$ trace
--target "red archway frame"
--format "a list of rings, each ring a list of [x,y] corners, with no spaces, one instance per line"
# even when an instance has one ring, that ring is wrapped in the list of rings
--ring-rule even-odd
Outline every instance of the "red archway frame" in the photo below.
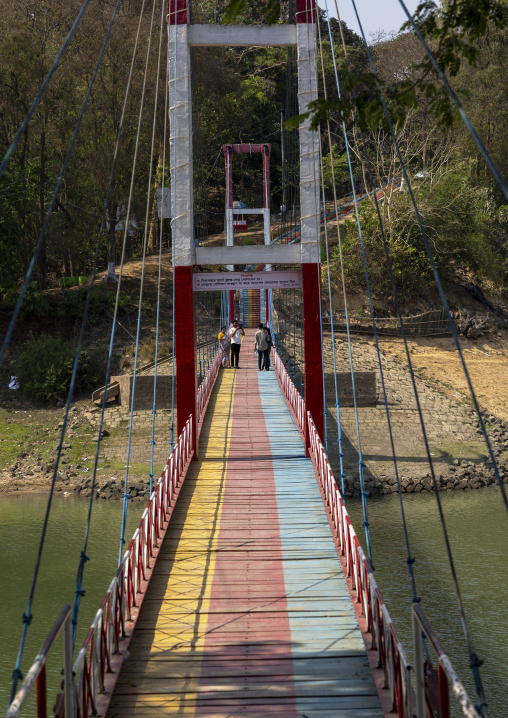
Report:
[[[177,380],[177,420],[178,434],[182,431],[189,416],[193,416],[195,426],[197,417],[197,392],[195,324],[195,305],[192,287],[193,266],[175,266],[173,279],[175,283],[175,345]],[[318,261],[302,264],[304,332],[305,396],[306,408],[311,414],[320,437],[324,438],[323,366],[322,361],[320,294],[320,270],[319,257],[315,256]],[[170,25],[184,25],[188,23],[187,0],[168,0],[168,21]],[[316,0],[296,0],[296,23],[316,24]],[[194,457],[197,457],[198,449],[196,438],[197,432],[193,431]],[[263,149],[263,145],[245,145],[247,152],[254,151],[254,147]],[[269,201],[269,192],[264,192],[264,204]],[[264,179],[268,180],[268,171],[264,166]],[[230,296],[230,310],[232,319],[232,301]],[[262,157],[265,163],[265,152]]]
[[[238,144],[223,144],[223,150],[225,161],[226,183],[226,196],[228,199],[228,209],[233,210],[233,170],[232,166],[231,155],[236,154],[247,154],[260,153],[262,157],[263,197],[263,208],[267,210],[270,206],[269,177],[269,167],[271,147],[270,143],[256,144],[236,143]],[[228,294],[229,320],[230,324],[234,319],[234,291],[230,290]]]

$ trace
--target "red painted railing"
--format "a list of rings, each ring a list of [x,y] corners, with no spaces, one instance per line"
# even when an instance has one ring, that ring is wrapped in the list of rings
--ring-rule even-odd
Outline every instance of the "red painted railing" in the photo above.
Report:
[[[48,711],[47,700],[46,663],[49,655],[61,633],[63,633],[64,674],[63,686],[64,690],[59,702],[64,710],[66,716],[76,716],[74,699],[75,695],[73,680],[72,661],[72,640],[71,607],[66,605],[48,635],[45,642],[25,678],[22,685],[8,709],[6,718],[18,718],[30,693],[35,685],[37,693],[37,718],[46,718]]]
[[[283,394],[292,412],[301,435],[304,439],[306,435],[306,414],[305,403],[286,370],[283,362],[276,350],[272,346],[272,362]]]
[[[400,641],[369,564],[358,539],[337,486],[325,451],[309,412],[307,418],[312,460],[318,482],[321,488],[325,502],[329,510],[330,523],[339,548],[339,554],[345,558],[345,569],[346,577],[351,579],[357,602],[361,605],[363,615],[367,622],[367,631],[372,637],[371,649],[377,652],[377,667],[383,669],[385,678],[385,687],[390,691],[391,709],[403,718],[412,716],[411,705],[411,692],[410,665],[403,647]]]
[[[154,489],[138,526],[96,615],[73,667],[74,681],[71,691],[74,706],[72,710],[64,709],[65,701],[69,705],[68,691],[57,697],[55,711],[57,715],[78,716],[85,718],[90,715],[105,714],[120,668],[127,654],[127,650],[145,592],[173,509],[193,454],[193,422],[190,416]],[[223,355],[220,349],[198,391],[197,402],[199,431],[219,370]],[[31,682],[28,690],[24,683],[12,706],[13,716],[17,716],[31,688]],[[44,664],[40,669],[38,656],[30,675],[36,670],[44,677]],[[44,699],[38,700],[38,705],[45,705],[46,697],[45,682],[38,680],[38,690],[44,682]],[[46,715],[46,711],[38,713],[38,718]]]
[[[75,703],[78,715],[82,718],[92,715],[105,715],[109,700],[121,666],[126,657],[129,643],[146,590],[146,586],[154,567],[161,543],[192,457],[193,430],[192,417],[189,418],[153,491],[145,511],[97,613],[74,665],[75,685]]]
[[[346,576],[350,580],[352,597],[360,606],[367,633],[371,636],[370,649],[375,655],[375,668],[383,670],[385,688],[388,692],[388,710],[396,712],[398,718],[427,718],[425,703],[435,708],[434,715],[444,718],[450,717],[450,703],[448,686],[451,686],[464,715],[470,718],[479,718],[462,684],[457,677],[449,659],[440,646],[420,606],[415,603],[413,610],[415,661],[414,673],[397,633],[370,566],[352,524],[336,482],[325,450],[310,413],[305,411],[305,404],[289,376],[277,352],[272,350],[273,364],[282,390],[302,437],[308,436],[310,445],[310,455],[326,507],[331,527]],[[439,702],[436,706],[432,696],[431,673],[423,670],[423,648],[421,636],[424,631],[439,660]],[[416,699],[411,679],[412,673],[415,677]]]
[[[479,718],[478,712],[469,697],[463,685],[457,676],[450,660],[444,651],[432,628],[419,604],[415,603],[412,608],[413,634],[415,649],[416,699],[416,717],[431,715],[435,715],[441,718],[451,718],[449,695],[451,688],[464,715],[468,718]],[[437,669],[432,666],[429,654],[430,647],[437,659]],[[426,640],[426,651],[423,644],[424,636]]]
[[[413,622],[415,643],[416,712],[413,711],[414,695],[411,683],[411,667],[384,602],[367,559],[357,537],[337,486],[323,446],[310,414],[288,375],[277,353],[273,351],[273,361],[281,387],[302,435],[309,436],[311,458],[327,509],[333,534],[354,596],[361,609],[371,641],[370,651],[376,655],[376,668],[382,669],[390,700],[389,711],[396,711],[399,718],[425,718],[425,704],[433,705],[429,670],[424,671],[422,657],[422,631],[438,657],[439,705],[435,714],[445,718],[449,715],[449,687],[451,687],[464,714],[470,718],[479,718],[449,659],[440,646],[420,606],[413,606]],[[153,491],[146,509],[97,613],[73,667],[73,686],[57,698],[55,712],[57,716],[86,718],[90,715],[105,715],[122,664],[128,655],[127,651],[151,574],[174,507],[193,455],[193,424],[190,416]],[[38,656],[12,706],[12,717],[18,715],[32,685],[40,674],[44,664]],[[220,351],[204,380],[199,406],[200,419],[206,409],[222,358]],[[66,607],[66,620],[71,610]],[[45,711],[38,714],[39,718],[46,715]],[[67,684],[70,671],[66,670]]]
[[[224,354],[223,350],[219,349],[205,377],[199,387],[197,395],[198,430],[198,438],[199,436],[200,429],[206,410],[221,364]]]

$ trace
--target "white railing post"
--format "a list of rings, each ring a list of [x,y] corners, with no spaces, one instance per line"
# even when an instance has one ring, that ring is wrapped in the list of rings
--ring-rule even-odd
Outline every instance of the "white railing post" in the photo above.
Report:
[[[64,696],[65,718],[74,718],[76,714],[75,709],[75,701],[73,669],[72,659],[73,657],[72,630],[72,626],[69,615],[64,625]]]
[[[422,630],[417,617],[414,611],[412,611],[412,619],[414,654],[415,676],[416,684],[415,688],[416,696],[416,712],[417,718],[425,718],[426,714],[425,701],[425,686],[423,660],[423,653]]]

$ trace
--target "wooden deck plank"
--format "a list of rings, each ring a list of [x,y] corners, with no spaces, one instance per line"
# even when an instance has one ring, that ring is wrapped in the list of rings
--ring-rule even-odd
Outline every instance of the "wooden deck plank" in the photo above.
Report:
[[[382,714],[354,610],[338,559],[310,461],[305,459],[302,441],[281,394],[274,373],[256,372],[253,355],[244,350],[242,370],[222,372],[212,395],[200,438],[200,459],[191,466],[167,532],[130,647],[130,656],[122,669],[108,713],[109,718],[132,716],[206,716],[210,718],[262,717],[295,718],[303,714],[328,718],[380,718]]]

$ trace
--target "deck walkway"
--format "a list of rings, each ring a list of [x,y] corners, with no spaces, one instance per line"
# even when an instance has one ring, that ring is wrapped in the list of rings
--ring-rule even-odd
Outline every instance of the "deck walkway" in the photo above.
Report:
[[[311,462],[304,457],[304,445],[284,401],[274,372],[257,372],[252,332],[248,332],[240,357],[240,369],[221,371],[213,392],[200,436],[200,460],[192,464],[181,492],[146,595],[130,647],[130,656],[122,668],[108,713],[111,718],[134,716],[206,716],[210,718],[261,718],[272,715],[281,718],[379,718],[383,716],[358,624],[336,551]]]

